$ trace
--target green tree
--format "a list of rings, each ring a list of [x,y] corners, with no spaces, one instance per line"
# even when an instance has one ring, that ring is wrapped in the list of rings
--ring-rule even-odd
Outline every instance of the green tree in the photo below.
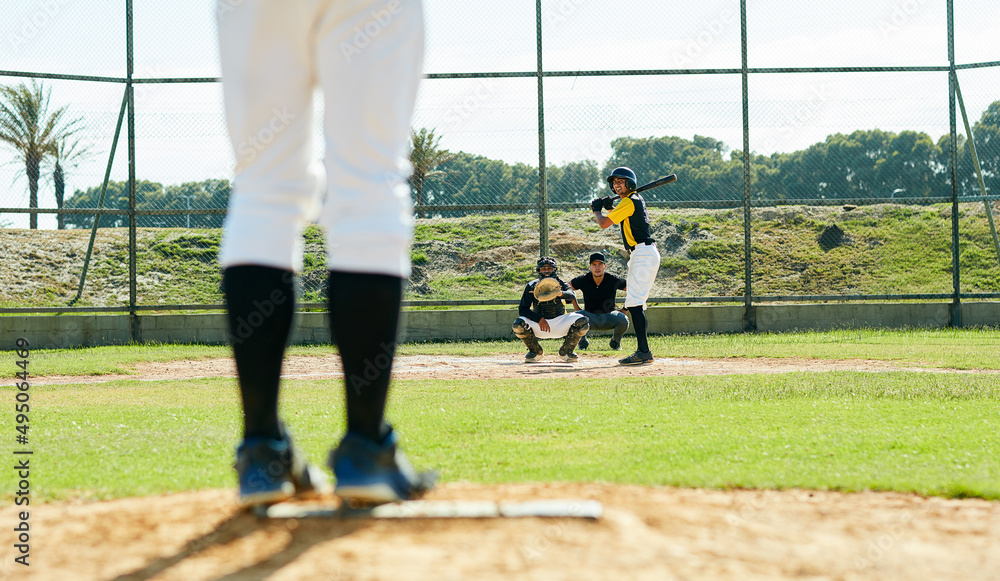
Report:
[[[164,209],[175,210],[227,208],[230,191],[229,180],[206,180],[202,182],[189,182],[177,185],[165,186],[161,200],[148,199],[146,203],[150,209]],[[141,216],[139,223],[150,223],[155,226],[164,227],[221,228],[224,218],[223,214],[195,215],[176,214],[163,216]],[[154,203],[159,205],[152,207]]]
[[[105,193],[102,208],[107,209],[128,210],[128,182],[109,181]],[[97,209],[100,199],[101,187],[97,186],[83,190],[77,190],[65,203],[66,209]],[[94,215],[71,214],[66,216],[65,224],[69,228],[89,228],[93,225]],[[111,228],[123,227],[128,224],[127,216],[121,215],[102,215],[100,222],[100,227]]]
[[[879,185],[890,191],[903,190],[906,198],[924,198],[942,193],[938,179],[940,172],[935,169],[936,161],[940,156],[939,146],[926,134],[912,131],[904,131],[897,135],[893,135],[888,139],[885,157],[876,161],[875,168]]]
[[[780,188],[774,188],[775,175],[768,177],[768,195],[775,199],[794,200],[805,202],[818,199],[841,200],[891,197],[895,191],[905,197],[923,197],[945,195],[947,179],[942,161],[941,146],[924,133],[904,131],[899,134],[873,129],[855,131],[850,134],[833,134],[803,150],[771,157],[776,164]]]
[[[1000,101],[995,101],[986,108],[979,121],[972,126],[972,132],[975,139],[976,149],[988,194],[993,195],[1000,194]],[[980,195],[978,183],[967,145],[963,143],[961,153],[966,162],[959,166],[961,171],[960,178],[969,184],[968,195]]]
[[[602,192],[606,186],[601,177],[597,162],[592,160],[584,160],[577,162],[570,162],[563,166],[549,165],[546,174],[546,186],[547,198],[550,203],[573,203],[588,202],[596,197],[606,195]]]
[[[425,193],[425,182],[429,179],[437,178],[445,175],[445,171],[436,168],[455,158],[456,154],[452,154],[449,150],[440,148],[441,136],[436,136],[433,129],[422,128],[416,131],[411,131],[411,148],[409,158],[413,168],[413,172],[409,179],[413,195],[418,217],[425,217],[425,213],[419,208],[426,204]]]
[[[191,209],[226,209],[231,191],[230,181],[223,179],[211,179],[200,182],[192,182],[167,186],[155,182],[141,181],[136,182],[136,209],[141,210],[180,210],[179,214],[165,215],[143,215],[137,217],[137,225],[141,227],[187,227],[190,219],[190,228],[221,228],[224,218],[224,214],[200,215],[187,215],[182,212],[188,208],[189,201]],[[108,209],[128,210],[128,181],[109,181],[105,195],[103,208]],[[82,190],[77,190],[65,204],[67,208],[98,208],[101,186]],[[93,216],[72,214],[66,217],[67,226],[71,228],[90,228],[93,223]],[[111,228],[128,226],[128,217],[124,215],[103,215],[99,226]]]
[[[43,85],[32,80],[30,87],[23,83],[17,86],[0,86],[0,140],[16,151],[29,185],[29,209],[38,209],[38,186],[42,162],[49,156],[54,155],[59,143],[78,134],[81,129],[81,119],[70,119],[66,105],[50,112],[50,99],[51,89],[45,89]],[[37,229],[37,214],[30,214],[30,229]]]
[[[649,191],[643,195],[648,201],[712,201],[741,199],[743,194],[741,160],[732,158],[724,159],[727,148],[723,142],[712,138],[697,135],[691,140],[675,136],[638,138],[624,137],[613,140],[611,144],[613,152],[602,173],[606,176],[614,167],[627,166],[634,170],[641,184],[674,173],[682,177],[674,184]]]
[[[56,205],[58,209],[64,209],[65,185],[65,174],[67,168],[74,168],[81,162],[90,157],[90,151],[85,147],[81,145],[79,140],[66,136],[57,140],[52,150],[53,162],[52,178],[53,182]],[[57,213],[57,229],[65,229],[65,216]]]

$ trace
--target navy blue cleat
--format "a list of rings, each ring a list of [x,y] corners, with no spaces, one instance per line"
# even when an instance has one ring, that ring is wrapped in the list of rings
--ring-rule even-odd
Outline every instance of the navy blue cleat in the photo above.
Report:
[[[636,351],[634,354],[619,360],[619,365],[640,365],[653,363],[654,358],[651,352]]]
[[[398,437],[393,430],[379,442],[374,441],[363,435],[352,432],[347,433],[336,448],[330,452],[328,463],[337,479],[333,493],[349,505],[376,505],[419,498],[433,487],[436,476],[431,472],[417,473],[397,445]]]
[[[282,439],[262,438],[252,438],[242,441],[237,450],[237,459],[234,467],[238,473],[239,493],[239,504],[244,507],[250,507],[273,504],[293,498],[311,498],[319,496],[329,490],[329,481],[320,470],[308,464],[303,453],[294,444],[286,431]]]

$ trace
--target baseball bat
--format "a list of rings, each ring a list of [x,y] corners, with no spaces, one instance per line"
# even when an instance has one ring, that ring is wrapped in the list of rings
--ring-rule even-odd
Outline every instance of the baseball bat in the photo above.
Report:
[[[634,192],[638,193],[662,186],[663,185],[674,182],[678,179],[676,174],[670,174],[670,175],[663,177],[648,183],[637,188]]]

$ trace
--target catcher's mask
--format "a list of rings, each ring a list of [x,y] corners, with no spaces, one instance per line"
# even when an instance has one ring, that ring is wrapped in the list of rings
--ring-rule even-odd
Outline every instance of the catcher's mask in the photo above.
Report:
[[[637,178],[635,172],[629,168],[624,166],[613,169],[610,175],[606,179],[610,188],[614,193],[613,180],[620,177],[626,179],[629,190],[635,190],[637,186]]]
[[[550,256],[543,256],[537,261],[536,270],[540,277],[555,277],[557,268],[556,259]],[[543,274],[540,270],[544,267],[550,267],[554,270],[550,273]]]

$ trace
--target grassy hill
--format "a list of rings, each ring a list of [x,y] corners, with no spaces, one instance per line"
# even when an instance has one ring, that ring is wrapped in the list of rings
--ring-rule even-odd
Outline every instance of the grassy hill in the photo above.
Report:
[[[753,295],[950,293],[952,289],[952,229],[950,205],[919,206],[873,205],[854,208],[795,206],[754,209],[751,220]],[[534,263],[539,253],[538,218],[534,215],[494,214],[417,220],[412,256],[414,271],[406,297],[411,300],[517,299],[527,281],[534,277]],[[744,225],[741,210],[652,210],[650,215],[663,262],[653,292],[653,296],[735,296],[743,294]],[[75,296],[91,232],[82,230],[50,231],[0,229],[0,307],[64,306]],[[139,229],[136,285],[139,304],[220,304],[220,272],[216,263],[220,230]],[[626,263],[617,227],[602,231],[585,211],[549,213],[549,253],[557,257],[564,280],[585,272],[588,254],[603,249],[609,256],[609,271],[625,275]],[[100,229],[79,306],[119,306],[128,304],[129,268],[127,229]],[[962,292],[1000,292],[1000,269],[982,204],[962,204],[958,217]],[[322,231],[314,226],[305,233],[305,269],[300,280],[303,301],[320,301],[326,289]]]

